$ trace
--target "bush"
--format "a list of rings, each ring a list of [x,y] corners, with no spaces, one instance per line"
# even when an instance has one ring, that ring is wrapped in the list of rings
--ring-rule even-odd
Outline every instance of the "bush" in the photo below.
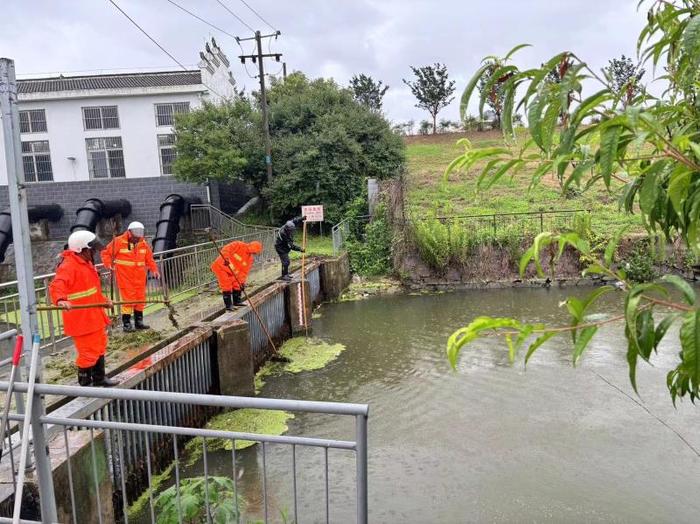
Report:
[[[375,276],[384,275],[390,272],[392,267],[391,260],[392,233],[383,206],[378,206],[373,220],[366,225],[362,234],[349,240],[347,246],[351,269],[354,273],[364,276]]]
[[[649,282],[654,280],[659,276],[655,266],[655,255],[652,248],[648,242],[644,242],[635,247],[622,263],[622,267],[628,278],[632,281],[638,283]]]

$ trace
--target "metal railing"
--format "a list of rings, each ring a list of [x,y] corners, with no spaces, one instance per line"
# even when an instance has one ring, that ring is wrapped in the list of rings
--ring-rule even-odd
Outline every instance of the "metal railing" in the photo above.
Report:
[[[182,484],[187,471],[183,462],[185,440],[201,438],[201,459],[205,497],[200,503],[204,509],[207,521],[211,523],[214,495],[209,491],[217,488],[210,481],[212,462],[212,439],[230,442],[229,473],[225,475],[233,484],[236,522],[247,522],[248,517],[261,518],[267,523],[271,518],[271,501],[290,500],[292,522],[331,520],[331,491],[346,493],[353,489],[346,485],[349,478],[331,478],[329,474],[329,449],[354,453],[354,511],[358,523],[366,524],[368,516],[367,481],[367,431],[368,405],[357,404],[207,395],[145,390],[90,388],[36,384],[34,396],[49,395],[64,396],[87,400],[102,399],[115,407],[109,419],[85,419],[41,413],[40,402],[34,402],[33,420],[46,428],[46,434],[58,432],[58,437],[45,451],[54,462],[66,460],[68,489],[53,490],[64,495],[54,501],[60,513],[70,515],[73,523],[85,522],[88,516],[78,513],[76,500],[86,494],[76,492],[76,484],[84,486],[87,477],[100,524],[109,513],[107,506],[112,502],[101,498],[103,485],[98,472],[106,463],[116,481],[113,488],[123,500],[133,500],[129,493],[127,467],[134,460],[129,443],[139,442],[139,460],[144,460],[147,477],[148,503],[145,519],[155,524],[158,516],[157,496],[152,489],[154,476],[159,468],[154,456],[156,447],[168,447],[172,450],[175,498],[178,509],[178,522],[183,522],[181,500]],[[343,440],[304,436],[274,435],[203,429],[170,423],[167,418],[158,418],[158,414],[174,407],[182,409],[198,407],[211,410],[248,408],[352,417],[354,421],[354,438]],[[324,450],[320,462],[322,487],[319,493],[299,490],[299,450],[312,448]],[[77,430],[89,432],[89,440],[85,446],[88,459],[83,458],[78,469],[70,462],[75,453],[69,444],[71,433]],[[262,464],[261,470],[241,467],[245,452],[236,449],[236,442],[243,440],[257,442],[256,461]],[[245,506],[239,503],[242,483],[255,492],[243,495],[261,500],[260,514],[248,515]],[[272,459],[279,465],[282,453],[285,457],[290,478],[283,484],[280,474],[272,481],[269,470]],[[312,498],[316,501],[323,496],[323,509],[314,516],[302,514]],[[136,422],[128,414],[130,409],[140,410],[142,420],[151,416],[150,422]],[[120,505],[121,514],[114,517],[128,524],[129,518],[125,503]],[[217,476],[222,476],[221,453],[217,452],[216,463]],[[27,383],[15,383],[16,392],[27,393]],[[110,445],[100,446],[100,431]],[[0,382],[0,391],[8,391],[8,382]],[[10,419],[16,421],[24,419],[19,414],[11,414]],[[43,522],[51,522],[51,515],[43,515]],[[0,518],[0,522],[9,522],[7,518]],[[52,492],[41,496],[55,496]]]
[[[169,300],[179,301],[196,297],[199,291],[211,285],[216,280],[209,267],[218,255],[215,247],[209,241],[153,254],[163,278],[159,279],[151,278],[147,281],[146,300],[163,301],[167,292]],[[220,244],[236,240],[248,242],[258,239],[263,245],[263,252],[258,258],[248,279],[254,280],[278,260],[274,250],[275,228],[257,228],[251,227],[243,234],[221,238]],[[19,323],[20,303],[16,280],[0,284],[0,332],[16,328]],[[42,340],[42,348],[56,349],[58,344],[67,339],[63,327],[62,315],[55,311],[38,313],[39,330]],[[35,289],[35,299],[37,304],[51,304],[48,288],[55,272],[34,277]],[[110,272],[100,264],[97,267],[105,296],[110,296]],[[146,315],[158,310],[158,306],[148,306],[145,310]],[[118,287],[114,281],[114,296],[118,301]],[[116,314],[121,314],[118,306]]]
[[[519,234],[523,236],[535,235],[545,231],[559,231],[573,228],[575,217],[582,213],[589,213],[583,209],[575,210],[559,210],[510,213],[500,213],[473,215],[438,216],[434,218],[444,224],[458,225],[468,230],[472,235],[489,234],[495,236],[504,233]]]
[[[355,229],[369,221],[372,217],[369,215],[361,215],[361,216],[346,218],[332,227],[332,231],[333,251],[334,255],[338,255],[345,247],[349,239],[356,237],[358,233]]]

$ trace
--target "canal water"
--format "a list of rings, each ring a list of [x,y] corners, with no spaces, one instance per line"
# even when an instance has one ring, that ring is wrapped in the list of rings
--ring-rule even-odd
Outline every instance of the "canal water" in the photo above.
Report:
[[[559,303],[572,294],[583,294],[591,290],[519,289],[415,296],[405,295],[325,305],[314,325],[315,336],[348,346],[338,359],[322,370],[270,378],[260,395],[267,397],[369,403],[369,489],[370,523],[542,522],[699,522],[700,512],[700,412],[686,400],[674,409],[665,386],[665,374],[672,366],[678,351],[676,332],[672,332],[651,365],[642,364],[638,370],[639,398],[629,386],[622,326],[602,327],[578,368],[572,368],[570,342],[563,337],[553,339],[532,358],[525,372],[522,361],[510,367],[504,342],[494,339],[482,340],[464,350],[457,371],[451,371],[445,357],[445,340],[454,330],[480,315],[508,316],[554,324],[566,323],[567,317]],[[297,450],[299,523],[325,521],[323,449]],[[268,445],[266,454],[268,510],[271,521],[283,521],[282,512],[293,518],[290,449]],[[354,522],[354,458],[350,452],[329,450],[330,522]],[[344,439],[354,439],[353,421],[331,416],[299,415],[289,423],[289,434]],[[248,501],[248,514],[262,516],[262,468],[261,448],[240,452],[241,492]],[[210,474],[231,475],[230,455],[222,454],[209,458]],[[621,295],[606,296],[599,309],[608,314],[619,311]]]

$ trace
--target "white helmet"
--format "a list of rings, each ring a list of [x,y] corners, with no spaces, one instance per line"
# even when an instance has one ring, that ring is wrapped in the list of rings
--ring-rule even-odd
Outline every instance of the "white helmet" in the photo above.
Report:
[[[84,230],[79,230],[81,231],[76,231],[71,234],[68,239],[68,249],[76,253],[80,253],[84,249],[94,247],[90,245],[93,244],[96,239],[96,235],[90,231]]]
[[[145,233],[145,229],[144,225],[140,222],[136,221],[130,223],[127,229],[133,233],[135,237],[143,237]]]

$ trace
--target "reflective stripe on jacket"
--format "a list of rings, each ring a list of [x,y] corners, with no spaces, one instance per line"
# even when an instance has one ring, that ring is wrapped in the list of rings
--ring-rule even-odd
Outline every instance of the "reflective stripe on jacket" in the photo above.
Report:
[[[66,250],[61,255],[61,261],[56,270],[56,275],[48,287],[53,304],[66,299],[75,305],[103,303],[107,300],[102,292],[100,279],[94,265],[76,253]],[[65,333],[70,336],[82,336],[105,328],[111,322],[102,307],[93,308],[62,311]]]

